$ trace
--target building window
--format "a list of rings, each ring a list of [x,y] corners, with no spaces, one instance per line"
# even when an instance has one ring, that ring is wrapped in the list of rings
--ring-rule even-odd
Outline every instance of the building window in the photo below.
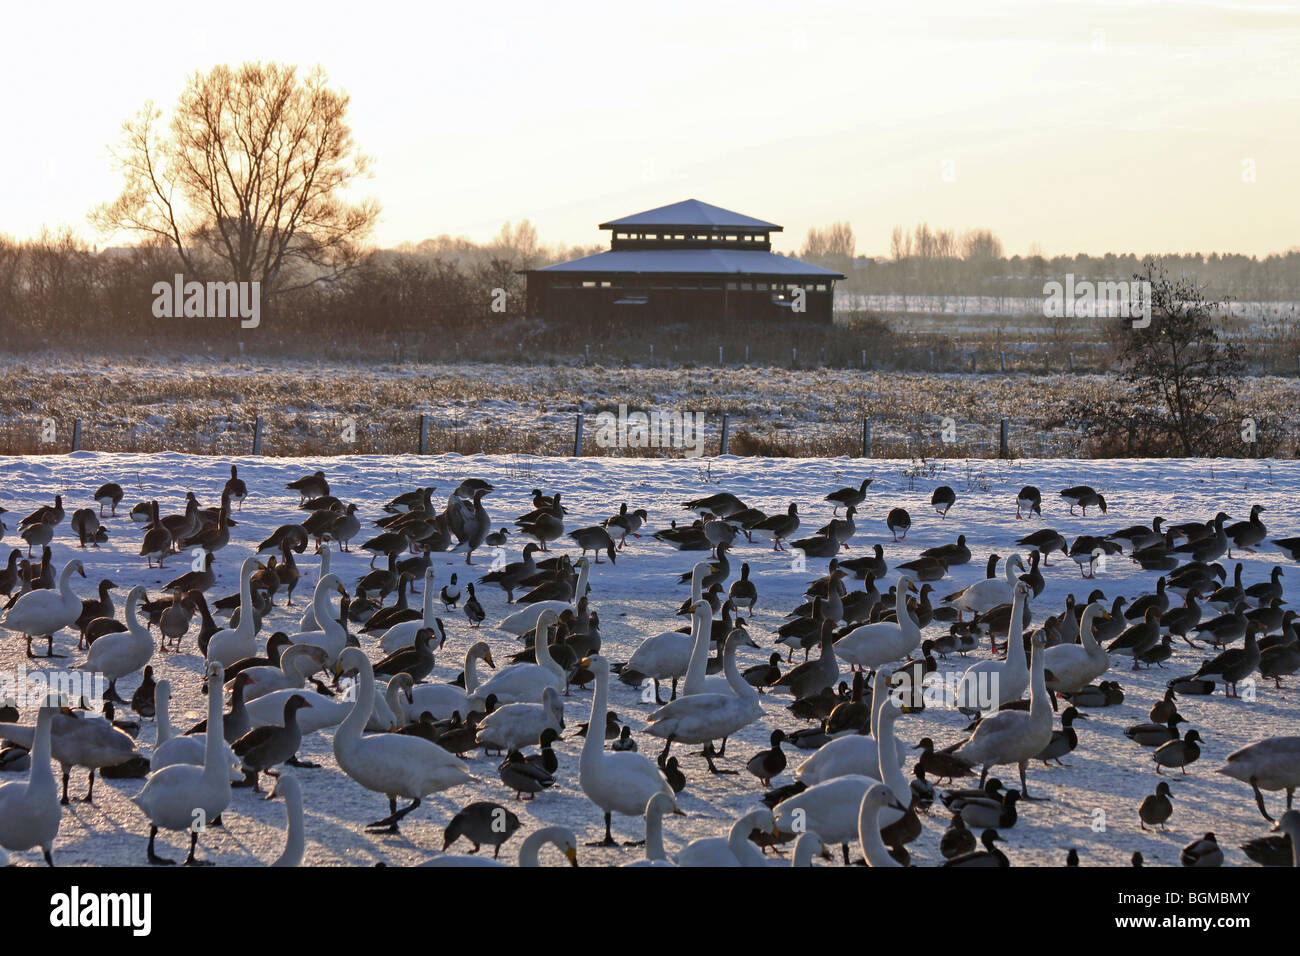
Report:
[[[753,283],[743,282],[741,284],[741,291],[753,291]]]

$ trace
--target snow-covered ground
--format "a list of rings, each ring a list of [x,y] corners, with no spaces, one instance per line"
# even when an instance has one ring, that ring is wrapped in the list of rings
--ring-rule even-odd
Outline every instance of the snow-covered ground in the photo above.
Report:
[[[974,473],[958,461],[918,476],[907,461],[718,458],[687,460],[411,456],[310,459],[234,458],[251,491],[229,546],[218,554],[216,597],[236,591],[239,562],[277,525],[302,518],[286,482],[323,467],[335,493],[373,521],[391,495],[432,483],[443,496],[468,476],[484,477],[498,489],[484,501],[497,527],[530,509],[531,488],[563,492],[570,530],[612,515],[622,501],[650,512],[649,531],[688,517],[680,502],[724,489],[771,513],[797,500],[807,533],[829,520],[826,492],[874,476],[850,557],[881,541],[892,568],[964,532],[975,558],[937,586],[941,594],[981,578],[988,553],[1014,554],[1016,538],[1046,524],[1067,536],[1108,531],[1162,515],[1171,520],[1206,519],[1221,509],[1239,519],[1260,502],[1272,537],[1300,533],[1300,465],[1291,461],[1099,461],[1029,460],[981,463]],[[1022,806],[1019,824],[1004,833],[1014,864],[1060,864],[1073,845],[1085,864],[1125,864],[1136,849],[1152,864],[1176,864],[1181,846],[1213,829],[1232,864],[1248,863],[1238,844],[1268,831],[1247,786],[1212,772],[1236,748],[1267,736],[1300,733],[1296,686],[1259,685],[1254,702],[1214,696],[1182,698],[1178,709],[1205,738],[1204,754],[1187,775],[1171,775],[1175,812],[1167,833],[1141,833],[1136,807],[1158,782],[1150,752],[1124,738],[1123,728],[1143,721],[1170,676],[1193,671],[1204,654],[1178,642],[1168,668],[1133,672],[1120,657],[1111,672],[1128,695],[1121,706],[1090,710],[1067,768],[1032,766],[1029,786],[1051,802]],[[562,741],[558,786],[529,803],[517,803],[496,775],[497,758],[470,757],[475,783],[433,796],[404,821],[400,837],[366,835],[362,825],[386,813],[385,800],[349,780],[336,766],[328,730],[306,738],[302,754],[323,768],[296,771],[304,791],[309,864],[417,863],[441,850],[443,827],[458,808],[478,798],[499,801],[521,816],[526,830],[555,823],[571,826],[583,841],[599,838],[601,817],[578,786],[579,737]],[[118,606],[132,584],[145,584],[153,594],[188,562],[173,558],[163,572],[144,568],[138,527],[125,516],[135,501],[158,497],[166,514],[179,512],[187,490],[214,506],[232,460],[166,453],[146,456],[79,453],[68,456],[0,459],[0,505],[10,510],[4,549],[22,544],[13,529],[21,515],[63,493],[70,514],[104,481],[119,481],[128,492],[104,547],[79,553],[66,521],[58,529],[53,550],[57,567],[75,555],[86,563],[87,579],[74,582],[84,597],[102,576],[118,583]],[[673,613],[688,591],[674,582],[701,554],[677,551],[646,536],[630,543],[616,565],[600,564],[592,575],[592,600],[600,615],[605,657],[626,660],[643,637],[682,623]],[[730,740],[722,765],[742,771],[736,776],[710,776],[693,748],[677,746],[689,782],[678,803],[686,815],[664,821],[669,853],[698,837],[723,835],[734,818],[757,805],[761,787],[742,762],[767,744],[771,729],[803,726],[785,709],[790,697],[763,697],[764,719]],[[65,807],[54,857],[61,864],[143,864],[148,824],[129,799],[142,781],[96,781],[96,802]],[[742,667],[765,660],[776,628],[827,562],[810,559],[807,570],[793,570],[791,556],[737,540],[734,565],[749,561],[760,595],[750,631],[763,650],[742,649]],[[237,789],[222,828],[204,834],[201,853],[223,865],[266,863],[283,845],[284,804]],[[1114,558],[1094,582],[1082,581],[1074,563],[1056,560],[1045,570],[1047,589],[1033,604],[1035,621],[1060,610],[1069,591],[1082,600],[1093,587],[1132,598],[1153,588],[1157,575]],[[449,681],[460,669],[467,644],[482,636],[501,660],[518,648],[513,638],[492,626],[511,611],[498,589],[484,588],[487,624],[475,633],[460,611],[444,614],[451,634],[432,677]],[[202,664],[191,635],[182,653],[154,658],[155,672],[174,682],[173,721],[182,728],[205,716],[199,689]],[[929,735],[941,746],[959,739],[965,719],[953,711],[931,708],[899,719],[898,732],[909,744]],[[642,752],[653,754],[660,741],[640,732],[649,710],[636,689],[614,682],[610,705],[633,729]],[[1109,501],[1108,516],[1071,516],[1055,491],[1081,482],[1095,486]],[[304,573],[295,609],[277,608],[261,632],[293,631],[315,578],[316,559],[308,552],[299,561]],[[1300,573],[1269,545],[1243,559],[1247,584],[1265,579],[1275,562],[1284,568],[1287,591],[1300,588]],[[914,863],[934,864],[947,817],[936,804],[912,850]],[[1045,521],[1016,521],[1014,496],[1024,483],[1043,489]],[[898,504],[910,509],[915,524],[904,542],[892,543],[883,516]],[[581,848],[582,865],[610,865],[636,858],[641,850]],[[929,495],[938,484],[952,484],[959,498],[946,522],[929,509]],[[569,736],[587,716],[592,694],[577,689],[564,703]],[[0,668],[13,669],[24,663],[21,637],[0,635]],[[336,554],[334,568],[350,586],[367,567],[366,556]],[[439,587],[454,572],[467,581],[463,556],[434,555]],[[615,817],[615,833],[625,840],[641,837],[641,820]],[[67,631],[55,643],[71,664],[81,662]],[[146,720],[138,745],[147,754],[154,737],[154,722]],[[523,836],[518,833],[502,850],[502,859],[513,859]],[[76,772],[72,796],[84,794],[85,773]],[[941,670],[965,668],[973,659],[941,662]],[[807,753],[787,747],[792,769]],[[138,676],[118,685],[128,700]],[[39,863],[39,854],[23,853],[17,859]]]

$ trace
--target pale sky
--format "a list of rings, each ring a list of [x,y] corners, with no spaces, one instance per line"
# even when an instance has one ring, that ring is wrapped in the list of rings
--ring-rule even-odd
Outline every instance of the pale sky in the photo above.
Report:
[[[351,93],[351,125],[375,172],[361,189],[385,207],[374,241],[383,247],[449,233],[486,241],[508,220],[530,219],[546,243],[604,244],[598,222],[692,197],[785,225],[778,249],[795,249],[810,226],[848,219],[863,254],[886,254],[894,224],[994,229],[1010,253],[1138,252],[1280,252],[1300,242],[1300,2],[1048,2],[1044,0],[897,0],[604,3],[335,3],[98,3],[6,4],[0,34],[0,99],[5,124],[0,159],[0,234],[22,237],[66,225],[99,244],[85,213],[119,191],[107,152],[122,123],[150,99],[168,109],[193,71],[256,58],[325,68],[333,84]]]

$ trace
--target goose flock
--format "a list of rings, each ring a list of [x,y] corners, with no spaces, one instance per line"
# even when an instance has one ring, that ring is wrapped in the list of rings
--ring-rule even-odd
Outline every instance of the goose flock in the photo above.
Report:
[[[1300,748],[1295,691],[1300,645],[1290,600],[1300,529],[1264,524],[1286,499],[1268,486],[1194,499],[1111,483],[1038,485],[900,484],[876,461],[871,476],[846,471],[847,462],[788,462],[778,475],[703,478],[681,470],[657,493],[653,465],[567,463],[521,472],[491,460],[405,459],[410,481],[376,458],[317,468],[271,459],[146,469],[134,458],[84,455],[59,466],[49,499],[26,500],[37,480],[1,488],[10,517],[0,590],[0,846],[14,863],[137,863],[186,865],[344,863],[697,866],[997,866],[1042,864],[1295,865]],[[60,692],[74,674],[91,693]]]

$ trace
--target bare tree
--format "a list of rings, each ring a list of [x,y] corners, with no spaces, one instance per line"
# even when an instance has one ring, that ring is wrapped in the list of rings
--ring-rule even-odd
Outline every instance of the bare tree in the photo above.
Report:
[[[338,276],[359,261],[360,245],[373,229],[380,210],[375,201],[347,202],[343,193],[370,170],[370,160],[359,152],[346,118],[350,97],[329,87],[325,73],[318,67],[301,77],[293,65],[246,63],[235,69],[225,65],[192,75],[166,125],[162,113],[151,102],[123,126],[123,140],[113,155],[126,180],[120,196],[92,212],[91,221],[106,233],[125,231],[171,244],[190,273],[200,276],[216,271],[236,281],[261,281],[263,298]]]

